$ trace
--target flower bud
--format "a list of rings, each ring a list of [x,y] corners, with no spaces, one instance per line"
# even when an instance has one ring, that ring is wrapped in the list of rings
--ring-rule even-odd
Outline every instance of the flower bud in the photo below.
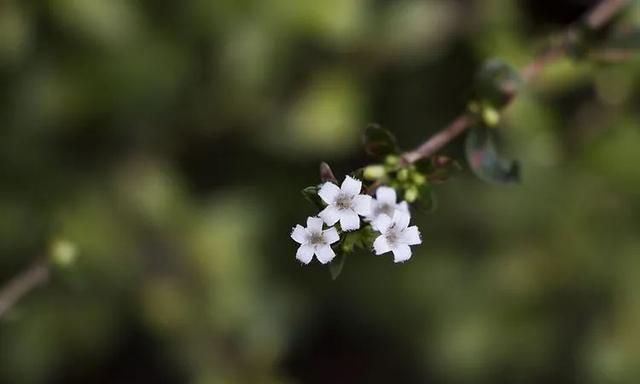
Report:
[[[416,201],[418,197],[419,193],[418,189],[415,187],[410,187],[405,191],[404,198],[407,202],[412,203]]]
[[[418,172],[414,172],[412,175],[412,180],[416,186],[417,184],[418,186],[423,185],[426,183],[427,179],[424,175]]]
[[[389,166],[390,167],[394,167],[398,165],[400,160],[400,158],[396,155],[387,155],[385,158],[385,165]]]
[[[75,261],[77,257],[77,249],[75,244],[67,240],[56,240],[51,247],[50,254],[50,258],[53,263],[61,267],[67,267],[72,265]]]
[[[382,178],[386,175],[386,171],[384,166],[382,165],[370,165],[366,167],[365,167],[363,171],[363,178],[367,180],[377,180]]]
[[[495,126],[499,123],[500,119],[500,115],[498,111],[494,108],[486,105],[482,112],[482,117],[485,124],[490,127],[494,127]]]
[[[409,176],[409,172],[408,169],[404,168],[397,172],[397,179],[400,181],[404,181],[408,180]]]

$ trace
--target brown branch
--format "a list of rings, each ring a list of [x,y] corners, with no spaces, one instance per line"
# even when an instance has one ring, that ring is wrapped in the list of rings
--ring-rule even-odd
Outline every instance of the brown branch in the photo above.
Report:
[[[470,113],[464,112],[459,115],[448,125],[443,129],[432,136],[418,147],[410,151],[405,152],[401,157],[405,163],[413,163],[433,155],[448,143],[472,126],[476,120]],[[558,44],[554,44],[542,52],[529,63],[521,69],[521,77],[524,83],[530,82],[550,63],[563,56],[579,39],[580,33],[576,27],[571,27],[561,36],[561,40]],[[628,4],[630,0],[603,0],[583,17],[583,23],[588,29],[595,30],[601,28],[609,22]],[[516,93],[510,98],[509,103],[515,99]]]
[[[464,113],[460,115],[446,127],[434,135],[417,148],[415,150],[407,152],[402,155],[403,160],[408,163],[413,163],[419,160],[430,156],[436,153],[439,149],[452,140],[472,125],[475,120],[471,115]]]
[[[629,0],[603,0],[584,17],[584,21],[587,27],[594,30],[602,27],[610,21],[629,3]]]
[[[0,319],[24,296],[37,287],[47,282],[50,274],[49,265],[46,261],[38,261],[22,273],[15,277],[0,289]]]

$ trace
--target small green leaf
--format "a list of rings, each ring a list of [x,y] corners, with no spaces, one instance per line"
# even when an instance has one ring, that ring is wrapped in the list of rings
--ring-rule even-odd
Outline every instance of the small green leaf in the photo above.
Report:
[[[318,194],[320,187],[316,185],[317,186],[309,186],[303,189],[301,192],[305,199],[306,199],[318,207],[318,208],[322,209],[326,206]]]
[[[476,75],[475,80],[475,96],[477,100],[483,108],[490,108],[499,109],[506,105],[518,91],[522,85],[522,81],[517,70],[502,60],[495,58],[485,62]],[[487,113],[480,111],[482,117]]]
[[[340,249],[345,253],[349,253],[354,251],[356,247],[359,247],[362,242],[361,235],[361,231],[360,230],[356,231],[343,233],[344,236],[342,241],[340,244]]]
[[[338,184],[338,182],[334,174],[329,165],[325,162],[321,162],[320,167],[320,178],[322,182],[326,182],[329,181]]]
[[[346,259],[348,255],[347,253],[338,252],[336,257],[329,265],[329,270],[332,280],[336,280],[337,278],[341,273],[343,269]]]
[[[438,202],[434,191],[432,187],[428,185],[425,185],[420,188],[419,198],[414,205],[417,209],[423,212],[428,213],[435,211],[437,208]]]
[[[466,138],[465,147],[466,156],[471,169],[478,177],[486,181],[498,183],[510,183],[519,181],[519,166],[518,162],[501,158],[497,151],[495,141],[495,130],[483,126],[479,126],[470,130]]]
[[[463,169],[459,162],[449,157],[441,155],[437,155],[429,159],[417,163],[418,168],[421,173],[425,174],[428,184],[436,184],[445,182],[454,175],[460,173]]]
[[[383,157],[390,154],[394,154],[399,152],[396,140],[392,133],[378,125],[372,124],[366,128],[364,135],[364,147],[367,154],[376,157]]]

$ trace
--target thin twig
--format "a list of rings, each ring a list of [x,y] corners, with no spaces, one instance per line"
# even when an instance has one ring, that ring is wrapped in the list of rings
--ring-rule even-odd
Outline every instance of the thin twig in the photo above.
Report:
[[[40,285],[44,284],[49,278],[50,273],[49,264],[45,261],[37,261],[25,271],[8,282],[0,291],[0,319],[4,316],[21,298]]]
[[[594,30],[602,27],[614,18],[614,16],[620,12],[629,2],[629,0],[604,0],[600,3],[585,16],[584,21],[587,27]]]
[[[442,147],[468,128],[472,125],[475,120],[471,115],[465,113],[460,115],[446,127],[434,135],[417,148],[402,155],[403,160],[408,163],[413,163],[419,160],[430,156],[438,151]]]
[[[463,112],[454,119],[451,123],[428,139],[418,147],[401,155],[403,161],[410,164],[433,155],[448,143],[475,124],[475,118],[467,112]],[[579,38],[579,32],[574,26],[567,30],[559,44],[554,44],[542,52],[520,71],[524,83],[530,82],[550,63],[563,56],[572,45],[576,43]],[[584,25],[591,30],[599,29],[605,25],[628,4],[630,0],[603,0],[584,16],[583,21]],[[509,104],[516,97],[515,92],[510,99]]]

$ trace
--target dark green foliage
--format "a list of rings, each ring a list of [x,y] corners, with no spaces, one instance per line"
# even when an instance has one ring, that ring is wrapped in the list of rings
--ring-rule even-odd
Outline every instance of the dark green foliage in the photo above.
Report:
[[[498,183],[511,183],[519,181],[520,175],[519,165],[517,161],[508,160],[501,157],[496,149],[495,136],[495,130],[482,126],[477,126],[470,130],[466,138],[465,147],[466,156],[471,169],[476,176],[486,181]]]
[[[370,225],[364,225],[358,230],[350,232],[343,232],[341,235],[341,239],[334,248],[337,257],[329,264],[329,269],[332,279],[334,280],[339,276],[343,269],[347,256],[358,251],[367,250],[367,251],[371,249],[377,233],[372,229]]]
[[[625,50],[631,51],[640,49],[640,27],[636,27],[634,28],[628,28],[622,31],[613,34],[601,44],[598,44],[598,48],[604,49],[608,49]]]
[[[438,155],[431,158],[421,161],[416,164],[417,169],[426,176],[429,183],[434,184],[445,182],[463,170],[463,168],[459,161],[443,155]]]
[[[398,153],[399,151],[395,136],[388,130],[376,124],[370,124],[365,131],[363,140],[366,153],[375,157],[382,157],[386,155]]]
[[[310,202],[314,204],[316,207],[321,209],[324,208],[325,204],[324,203],[318,194],[318,192],[320,188],[321,187],[317,185],[315,186],[309,186],[301,190],[302,195]]]
[[[488,104],[494,108],[500,108],[506,105],[518,91],[522,85],[522,81],[517,70],[506,62],[498,58],[494,58],[486,61],[475,76],[474,92],[476,100],[482,104]]]
[[[329,270],[332,280],[336,280],[341,273],[343,269],[346,259],[348,255],[347,253],[339,252],[338,251],[336,257],[329,265]]]

